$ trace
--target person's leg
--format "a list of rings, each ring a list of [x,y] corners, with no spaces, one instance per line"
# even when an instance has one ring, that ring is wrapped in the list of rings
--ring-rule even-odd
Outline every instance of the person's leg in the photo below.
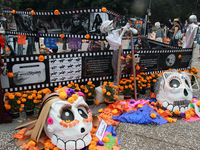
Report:
[[[23,45],[22,44],[18,44],[18,48],[17,55],[23,55]]]
[[[67,44],[66,46],[67,40],[66,36],[65,38],[62,39],[63,43],[62,49],[65,50],[67,50]]]
[[[31,51],[31,46],[32,48],[31,44],[32,40],[31,42],[31,37],[28,37],[28,43],[27,48],[26,55],[30,55]]]
[[[178,40],[173,40],[174,44],[174,46],[178,46]]]
[[[169,45],[173,45],[173,41],[171,36],[170,39]]]

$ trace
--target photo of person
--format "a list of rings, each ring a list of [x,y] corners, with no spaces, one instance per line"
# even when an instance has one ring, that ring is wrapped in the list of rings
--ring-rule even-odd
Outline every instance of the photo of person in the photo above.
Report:
[[[65,34],[73,34],[84,35],[88,33],[88,28],[89,24],[88,26],[89,20],[89,13],[80,13],[82,14],[77,15],[79,14],[75,14],[74,17],[73,15],[71,19],[66,19],[62,24],[62,29]]]
[[[101,34],[100,29],[100,27],[103,22],[104,21],[109,19],[108,14],[104,13],[90,13],[90,25],[89,32],[92,34]]]

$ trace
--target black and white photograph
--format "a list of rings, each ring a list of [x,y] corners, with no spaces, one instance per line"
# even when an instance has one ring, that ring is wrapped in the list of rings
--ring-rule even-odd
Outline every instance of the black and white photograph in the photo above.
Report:
[[[90,34],[101,34],[100,29],[100,27],[103,22],[104,21],[109,19],[109,18],[108,14],[104,13],[90,13],[90,25],[89,30]]]
[[[45,65],[43,62],[35,62],[33,63],[29,63],[17,64],[13,65],[12,69],[14,74],[13,81],[15,84],[16,85],[21,85],[32,84],[41,83],[45,81],[46,80],[46,76]]]
[[[62,23],[62,30],[64,34],[69,34],[84,35],[88,33],[89,23],[89,13],[79,13],[81,14],[76,14],[74,15],[70,18],[66,17],[68,16],[66,15],[61,16],[68,19],[64,19],[64,21]]]
[[[72,80],[81,79],[82,69],[82,58],[80,57],[75,57],[71,58],[60,58],[56,59],[52,58],[53,59],[49,59],[50,77],[50,82],[58,82]]]

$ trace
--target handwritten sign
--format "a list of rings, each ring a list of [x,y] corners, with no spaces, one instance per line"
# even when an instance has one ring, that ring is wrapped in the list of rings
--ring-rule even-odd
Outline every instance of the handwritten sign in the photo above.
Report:
[[[95,134],[97,138],[101,141],[102,141],[104,134],[107,128],[107,123],[102,119],[98,128]]]

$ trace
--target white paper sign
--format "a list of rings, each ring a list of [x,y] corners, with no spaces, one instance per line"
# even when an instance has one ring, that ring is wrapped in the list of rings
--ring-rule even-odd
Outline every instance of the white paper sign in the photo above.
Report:
[[[107,128],[107,123],[102,119],[97,130],[95,134],[97,138],[101,141],[102,141],[104,134]]]

